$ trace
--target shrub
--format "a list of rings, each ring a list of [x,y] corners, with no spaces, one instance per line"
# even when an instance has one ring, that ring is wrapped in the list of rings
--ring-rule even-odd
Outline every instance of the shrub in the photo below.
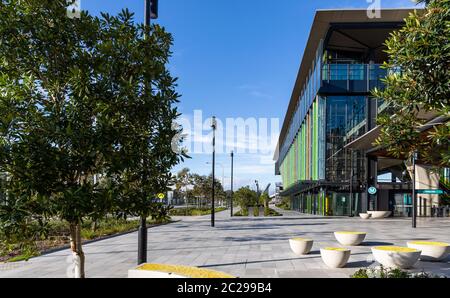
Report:
[[[433,275],[425,272],[417,273],[410,273],[406,271],[400,269],[396,269],[384,268],[382,265],[379,269],[371,268],[364,268],[359,270],[349,277],[354,278],[403,278],[401,279],[408,278],[439,278],[439,276]]]
[[[259,215],[259,207],[257,204],[253,209],[253,215],[256,217],[260,216]]]
[[[292,209],[290,207],[290,199],[286,198],[284,198],[281,203],[277,204],[276,207],[277,207],[284,210],[288,210]]]
[[[268,217],[272,217],[281,216],[283,215],[274,210],[270,208],[265,208],[264,212],[264,216]]]

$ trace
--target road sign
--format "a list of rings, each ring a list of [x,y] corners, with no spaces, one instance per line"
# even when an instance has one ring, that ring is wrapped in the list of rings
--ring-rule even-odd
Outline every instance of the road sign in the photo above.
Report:
[[[371,187],[368,189],[368,193],[371,195],[375,195],[377,192],[377,188],[375,187]]]
[[[165,194],[161,193],[160,193],[156,196],[160,199],[164,199],[165,198]]]
[[[439,189],[429,189],[425,190],[417,190],[417,193],[420,194],[428,194],[432,195],[432,194],[436,195],[440,195],[444,194],[444,191]]]

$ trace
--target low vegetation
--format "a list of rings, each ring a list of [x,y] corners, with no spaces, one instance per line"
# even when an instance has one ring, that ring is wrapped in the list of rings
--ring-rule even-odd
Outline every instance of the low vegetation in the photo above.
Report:
[[[274,217],[281,216],[283,215],[279,213],[273,209],[269,208],[265,208],[264,212],[264,216],[267,217]]]
[[[364,279],[371,278],[403,278],[401,279],[408,278],[440,278],[440,276],[433,275],[425,272],[415,273],[410,273],[406,271],[399,269],[394,269],[384,268],[382,265],[379,269],[371,268],[364,268],[357,271],[357,272],[350,276],[352,278],[360,278]]]
[[[242,209],[238,211],[233,215],[236,216],[238,216],[236,217],[242,216],[244,217],[249,216],[249,212],[248,208],[243,208],[245,209]]]
[[[177,208],[171,210],[170,213],[171,216],[201,216],[211,214],[211,209],[209,208]],[[215,212],[221,212],[227,209],[228,208],[222,207],[218,207],[220,208],[215,208]]]
[[[292,209],[290,207],[290,200],[288,198],[284,198],[281,203],[277,204],[276,203],[276,207],[277,207],[284,210],[288,210]]]
[[[253,207],[253,216],[255,217],[259,217],[260,213],[260,210],[258,205],[257,205]]]
[[[64,221],[54,220],[45,224],[45,230],[35,227],[37,232],[38,228],[40,232],[25,242],[20,239],[12,239],[0,232],[0,262],[13,262],[26,260],[39,255],[46,250],[64,247],[70,244],[70,233],[69,224]],[[90,220],[86,220],[82,222],[81,236],[83,241],[99,239],[104,237],[136,230],[139,226],[139,220],[129,220],[123,219],[109,218],[96,222]],[[149,226],[171,222],[167,218],[163,221],[157,219],[148,219]],[[38,225],[38,223],[30,223],[31,226]]]

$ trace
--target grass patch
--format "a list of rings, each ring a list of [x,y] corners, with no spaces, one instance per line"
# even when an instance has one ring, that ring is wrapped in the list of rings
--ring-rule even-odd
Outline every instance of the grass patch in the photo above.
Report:
[[[173,216],[202,216],[211,214],[211,209],[209,208],[204,208],[198,209],[200,208],[176,208],[178,209],[173,209],[170,211],[170,215]],[[218,207],[220,208],[215,208],[215,212],[221,212],[227,209],[228,208],[222,207]]]

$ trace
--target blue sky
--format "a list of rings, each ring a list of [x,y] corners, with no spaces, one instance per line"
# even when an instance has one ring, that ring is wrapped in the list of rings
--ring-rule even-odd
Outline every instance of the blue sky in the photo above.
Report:
[[[186,119],[193,120],[195,110],[202,111],[204,121],[213,114],[223,121],[227,118],[279,119],[281,125],[287,107],[310,28],[317,9],[343,8],[366,8],[371,4],[366,0],[312,0],[160,0],[159,19],[155,21],[165,27],[174,37],[173,55],[169,67],[173,75],[179,78],[178,92],[182,95],[179,109]],[[235,187],[246,185],[254,186],[254,179],[259,180],[262,186],[280,181],[280,177],[274,176],[274,167],[269,161],[274,152],[240,152],[235,156]],[[121,9],[126,8],[135,13],[137,22],[142,22],[143,16],[144,0],[81,0],[82,9],[96,15],[103,11],[116,15]],[[174,171],[187,167],[200,174],[209,174],[212,168],[205,163],[211,160],[210,147],[206,146],[203,154],[193,154],[191,159],[176,167]],[[217,157],[217,177],[222,180],[222,166],[223,164],[225,187],[229,188],[230,160],[228,153],[219,153]],[[382,7],[413,7],[414,3],[409,0],[381,0]],[[194,142],[209,144],[210,137],[205,130],[203,138],[195,138]],[[273,151],[276,145],[276,136],[270,142]]]

